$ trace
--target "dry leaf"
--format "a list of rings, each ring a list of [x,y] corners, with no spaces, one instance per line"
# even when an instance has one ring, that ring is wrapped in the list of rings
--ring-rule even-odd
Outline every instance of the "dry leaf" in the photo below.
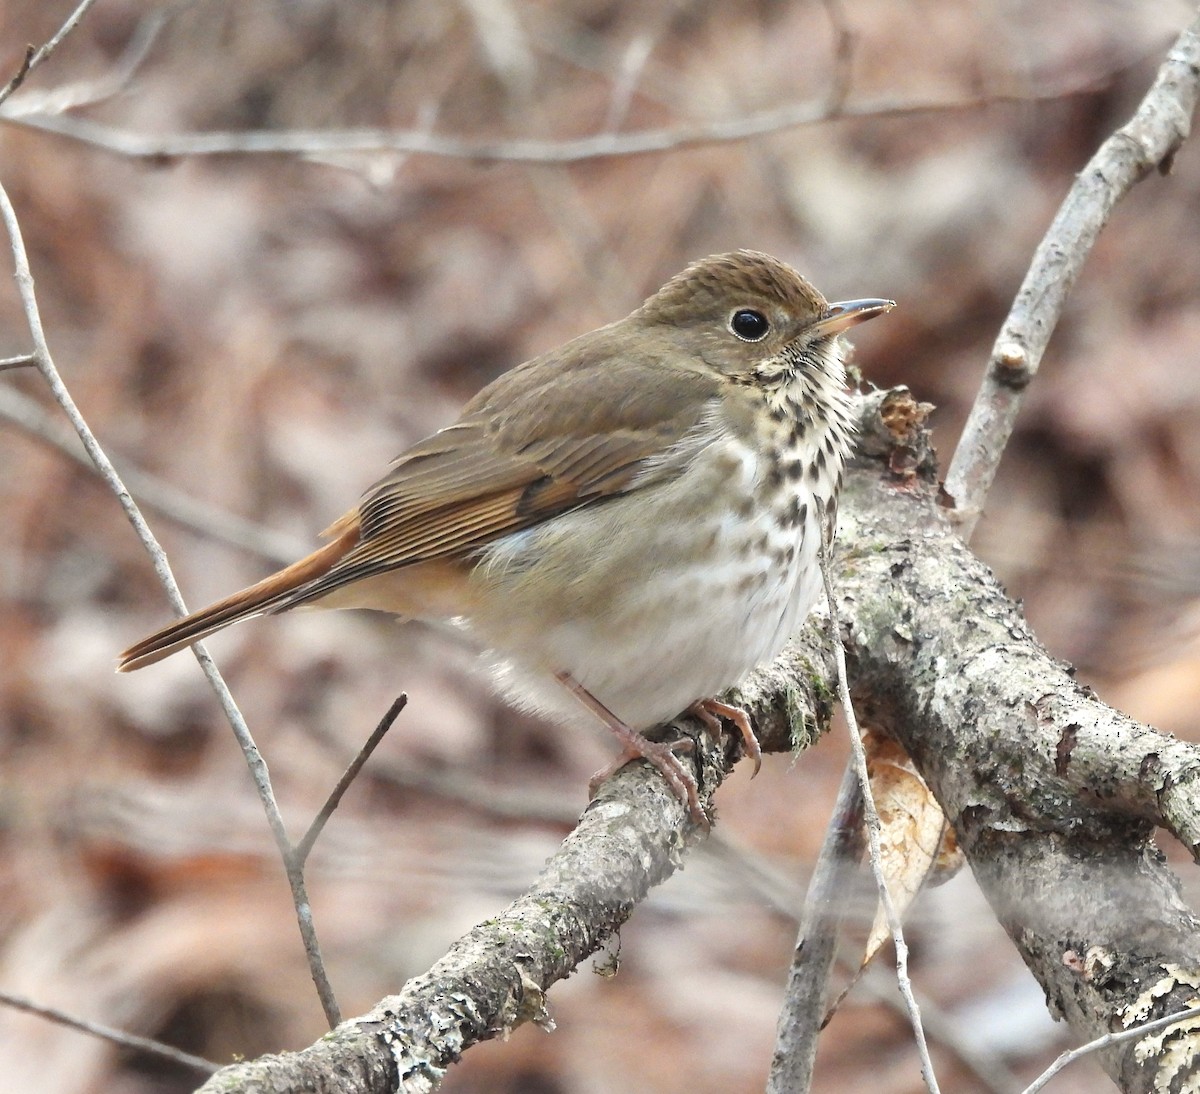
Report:
[[[881,864],[887,886],[898,915],[901,919],[924,884],[945,882],[961,866],[962,858],[953,833],[940,806],[916,770],[910,757],[895,740],[868,731],[864,736],[872,793],[881,824],[880,842]],[[861,967],[866,966],[890,935],[886,915],[880,905],[866,945]]]

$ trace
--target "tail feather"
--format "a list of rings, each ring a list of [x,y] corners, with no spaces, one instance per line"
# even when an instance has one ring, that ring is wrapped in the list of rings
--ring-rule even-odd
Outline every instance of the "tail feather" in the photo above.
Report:
[[[338,533],[335,540],[295,563],[251,586],[173,622],[131,646],[120,655],[117,672],[129,672],[154,663],[232,624],[263,614],[281,606],[298,590],[323,576],[356,545],[359,539],[358,520],[343,520],[330,530]]]

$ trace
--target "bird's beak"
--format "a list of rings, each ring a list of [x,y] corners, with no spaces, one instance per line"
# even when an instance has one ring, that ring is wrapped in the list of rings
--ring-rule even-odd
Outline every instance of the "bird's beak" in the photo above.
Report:
[[[819,337],[833,337],[860,323],[885,313],[895,307],[895,301],[874,298],[838,302],[830,304],[824,316],[809,328],[809,335]]]

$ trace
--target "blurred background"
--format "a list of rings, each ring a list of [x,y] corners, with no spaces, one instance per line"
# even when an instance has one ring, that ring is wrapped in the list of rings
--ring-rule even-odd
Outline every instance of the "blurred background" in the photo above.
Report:
[[[690,259],[740,246],[765,249],[797,265],[830,297],[892,296],[901,307],[860,334],[857,363],[871,384],[905,384],[934,405],[936,443],[948,461],[998,328],[1038,241],[1077,170],[1135,107],[1190,10],[1185,2],[982,0],[689,0],[174,2],[99,1],[70,38],[8,103],[0,130],[0,176],[22,221],[50,346],[74,397],[120,470],[150,476],[147,511],[193,607],[251,581],[303,552],[405,446],[452,419],[461,402],[504,369],[629,310]],[[39,377],[20,369],[0,376],[0,988],[221,1060],[304,1046],[324,1032],[280,865],[238,750],[193,659],[181,656],[129,677],[112,674],[115,653],[171,614],[149,564],[112,496],[85,467]],[[286,819],[297,836],[398,691],[411,701],[313,852],[308,883],[331,977],[346,1015],[363,1012],[528,886],[585,803],[587,776],[610,756],[605,734],[566,733],[499,705],[465,645],[380,618],[315,613],[251,624],[210,642],[270,764]],[[1026,608],[1041,639],[1110,701],[1172,733],[1200,738],[1200,147],[1195,141],[1120,206],[1083,273],[1023,412],[974,544]],[[529,1027],[469,1052],[443,1089],[531,1094],[762,1090],[799,906],[845,759],[838,733],[797,761],[771,756],[753,785],[740,769],[721,792],[717,835],[638,911],[620,937],[617,976],[584,969],[549,994],[556,1032]],[[908,935],[944,1090],[1018,1090],[1069,1044],[966,873],[917,901]],[[86,119],[137,134],[376,127],[503,141],[680,127],[838,97],[864,116],[699,147],[546,167],[397,153],[133,158],[30,126],[45,112],[69,130]],[[138,1094],[192,1090],[196,1075],[0,1008],[0,1091]],[[856,988],[822,1038],[818,1092],[922,1090],[910,1034],[883,966]],[[59,27],[74,3],[0,1],[0,79]],[[2,279],[0,358],[30,347],[12,282]],[[1106,1088],[1101,1071],[1086,1061],[1054,1081],[1061,1094]],[[864,934],[872,906],[848,896]]]

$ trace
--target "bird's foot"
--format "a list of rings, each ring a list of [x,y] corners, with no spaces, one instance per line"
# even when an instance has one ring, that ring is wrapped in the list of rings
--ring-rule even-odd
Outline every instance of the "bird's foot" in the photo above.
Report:
[[[691,750],[694,742],[686,738],[667,742],[654,742],[626,726],[630,736],[620,735],[624,746],[621,755],[591,778],[589,782],[589,794],[594,797],[602,783],[631,760],[643,759],[658,770],[676,797],[687,809],[693,821],[707,831],[710,825],[699,799],[697,782],[694,776],[681,761],[676,753]]]
[[[623,752],[614,762],[595,774],[589,782],[589,793],[594,797],[601,783],[631,760],[642,759],[658,770],[676,797],[687,810],[693,822],[707,832],[711,824],[700,802],[696,778],[680,759],[676,753],[693,749],[693,741],[686,739],[664,742],[653,742],[628,725],[567,673],[558,673],[558,680],[578,698],[580,702],[600,718],[621,743]]]
[[[754,733],[746,711],[713,698],[699,700],[691,705],[687,711],[703,723],[713,740],[719,743],[723,727],[721,719],[732,722],[741,735],[744,753],[753,763],[754,767],[751,778],[758,774],[762,764],[762,754],[760,745]]]

